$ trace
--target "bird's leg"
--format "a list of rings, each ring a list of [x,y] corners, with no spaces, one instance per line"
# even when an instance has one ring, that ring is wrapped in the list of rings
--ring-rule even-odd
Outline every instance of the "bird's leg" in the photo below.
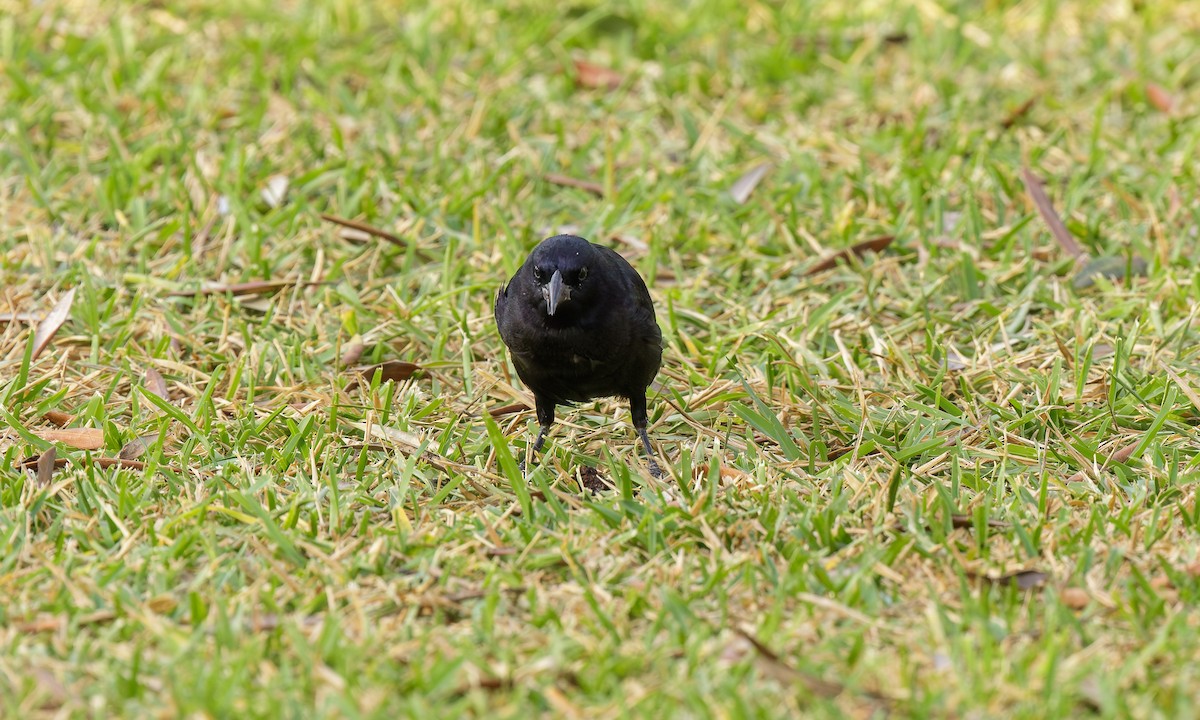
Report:
[[[647,456],[647,462],[649,470],[652,476],[657,479],[661,478],[663,474],[655,459],[656,454],[651,445],[647,429],[648,422],[647,401],[644,393],[640,394],[635,394],[630,397],[630,406],[633,423],[642,443]]]
[[[535,408],[540,427],[540,429],[531,450],[530,455],[535,457],[542,447],[546,437],[554,420],[555,412],[555,404],[551,401],[535,396]],[[525,462],[523,458],[520,464],[521,471],[525,472]]]
[[[531,454],[535,455],[539,452],[543,445],[547,434],[549,430],[549,425],[542,425],[539,430],[531,450]]]

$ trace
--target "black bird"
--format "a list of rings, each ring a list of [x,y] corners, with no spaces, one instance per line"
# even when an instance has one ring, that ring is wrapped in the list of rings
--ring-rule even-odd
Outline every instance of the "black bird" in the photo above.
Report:
[[[556,406],[616,395],[629,399],[632,420],[647,453],[649,469],[656,478],[661,476],[647,432],[647,391],[661,364],[662,338],[647,285],[630,264],[615,251],[573,235],[556,235],[541,242],[497,296],[494,313],[501,337],[509,349],[519,378],[533,391],[540,429],[532,451],[538,453],[554,420]]]

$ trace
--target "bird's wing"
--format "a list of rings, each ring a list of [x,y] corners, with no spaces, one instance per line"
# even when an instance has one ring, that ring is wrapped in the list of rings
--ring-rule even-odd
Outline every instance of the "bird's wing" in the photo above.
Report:
[[[597,245],[609,268],[609,275],[621,279],[620,286],[634,303],[633,318],[637,326],[644,327],[647,333],[643,338],[644,341],[661,346],[661,330],[657,324],[653,302],[646,284],[642,277],[622,255],[605,246]]]
[[[508,284],[501,286],[497,293],[494,304],[493,314],[499,331],[503,339],[505,322],[504,321]]]

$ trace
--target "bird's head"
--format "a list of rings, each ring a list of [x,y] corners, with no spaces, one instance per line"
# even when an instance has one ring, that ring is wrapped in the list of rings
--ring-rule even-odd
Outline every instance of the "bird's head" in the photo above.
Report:
[[[564,307],[573,309],[586,304],[590,286],[588,281],[590,272],[595,269],[596,249],[585,239],[571,235],[557,235],[544,240],[531,252],[526,263],[537,290],[545,304],[546,313],[550,316],[572,312]]]

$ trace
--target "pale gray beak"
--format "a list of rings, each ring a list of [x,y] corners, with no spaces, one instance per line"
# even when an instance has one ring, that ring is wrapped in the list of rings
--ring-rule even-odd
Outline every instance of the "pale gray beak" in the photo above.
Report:
[[[564,283],[561,273],[556,269],[548,284],[542,288],[542,292],[547,302],[547,311],[550,316],[554,315],[560,302],[568,300],[570,296],[568,288]]]

